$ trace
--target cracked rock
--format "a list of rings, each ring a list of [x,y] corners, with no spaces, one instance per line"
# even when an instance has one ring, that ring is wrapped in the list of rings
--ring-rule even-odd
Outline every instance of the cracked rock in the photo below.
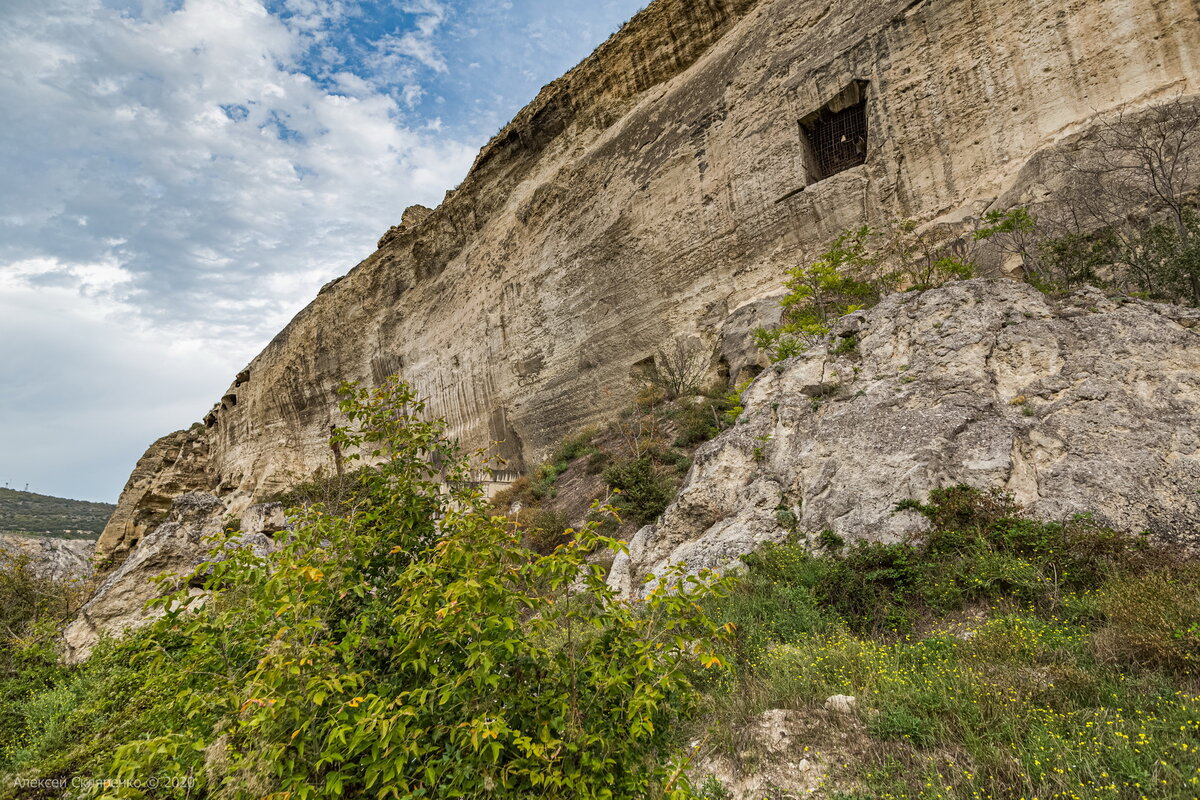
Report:
[[[837,354],[834,340],[762,373],[744,394],[745,420],[700,449],[679,496],[659,521],[640,530],[613,568],[610,583],[628,595],[645,593],[647,577],[681,561],[693,570],[723,567],[765,543],[830,529],[847,540],[894,541],[925,528],[919,513],[893,511],[898,500],[926,498],[930,490],[960,484],[1008,492],[1034,516],[1055,521],[1088,512],[1103,524],[1193,547],[1200,541],[1200,458],[1195,431],[1200,425],[1200,332],[1181,323],[1191,318],[1186,310],[1128,299],[1118,302],[1090,289],[1058,302],[1019,282],[970,280],[921,293],[894,295],[860,316],[857,353]]]

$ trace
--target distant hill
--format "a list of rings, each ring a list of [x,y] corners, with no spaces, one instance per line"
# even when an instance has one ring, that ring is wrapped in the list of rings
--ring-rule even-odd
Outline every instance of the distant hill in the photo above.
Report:
[[[22,533],[59,538],[81,538],[94,539],[98,537],[115,508],[113,504],[73,500],[8,489],[0,487],[0,533]]]

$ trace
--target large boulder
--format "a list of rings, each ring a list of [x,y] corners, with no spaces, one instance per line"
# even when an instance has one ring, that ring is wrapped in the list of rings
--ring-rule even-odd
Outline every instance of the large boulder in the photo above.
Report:
[[[146,603],[180,586],[176,583],[160,583],[161,576],[187,577],[204,561],[222,561],[222,553],[213,549],[208,540],[234,524],[223,502],[213,495],[194,492],[177,497],[163,522],[146,534],[138,546],[100,583],[91,599],[83,606],[64,631],[64,656],[70,663],[85,659],[103,634],[118,635],[122,632],[147,623],[156,616]],[[279,548],[275,535],[286,528],[286,522],[281,503],[269,503],[248,507],[237,522],[238,532],[226,546],[251,548],[258,556],[266,555]]]
[[[831,530],[847,539],[893,540],[922,529],[925,519],[913,512],[894,512],[896,502],[956,483],[1006,491],[1033,514],[1051,520],[1088,512],[1105,524],[1193,547],[1200,539],[1200,312],[1086,290],[1057,302],[1021,282],[971,280],[928,291],[892,295],[873,309],[843,319],[827,342],[760,375],[745,394],[742,422],[702,448],[678,498],[657,523],[641,529],[615,564],[609,581],[629,595],[641,593],[647,576],[680,561],[695,569],[726,566],[765,542],[780,541],[791,534]]]
[[[89,539],[65,539],[15,534],[0,534],[0,550],[14,558],[26,559],[34,574],[51,581],[63,581],[88,577],[92,571],[92,558],[96,542]]]

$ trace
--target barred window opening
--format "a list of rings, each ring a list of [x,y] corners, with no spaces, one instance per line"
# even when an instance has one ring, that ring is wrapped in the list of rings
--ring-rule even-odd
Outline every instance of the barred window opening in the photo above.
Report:
[[[805,158],[809,184],[814,183],[865,163],[868,149],[868,126],[865,82],[855,82],[822,108],[800,120],[801,139],[805,147]]]

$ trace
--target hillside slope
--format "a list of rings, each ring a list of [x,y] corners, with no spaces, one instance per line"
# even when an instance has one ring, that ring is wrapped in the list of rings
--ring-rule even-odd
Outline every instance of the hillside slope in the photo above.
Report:
[[[1058,300],[1016,281],[970,280],[927,291],[892,294],[876,307],[841,318],[828,341],[761,374],[742,396],[745,410],[738,424],[701,448],[678,498],[660,520],[639,530],[613,568],[610,584],[628,594],[645,593],[644,579],[682,561],[691,569],[721,567],[767,542],[780,542],[793,535],[828,531],[851,542],[866,538],[893,541],[925,527],[919,514],[894,512],[897,504],[955,484],[1005,492],[1038,518],[1061,521],[1083,513],[1119,530],[1147,533],[1178,546],[1196,548],[1200,534],[1200,310],[1147,302],[1088,289]]]
[[[1060,155],[1112,123],[1118,109],[1129,127],[1171,99],[1200,103],[1200,12],[1186,0],[1032,0],[875,0],[838,4],[799,0],[657,0],[575,69],[549,86],[484,148],[470,173],[437,209],[410,212],[382,238],[378,251],[328,286],[238,375],[203,422],[158,440],[138,463],[96,548],[100,559],[125,573],[111,571],[69,638],[82,654],[100,629],[140,620],[142,568],[185,569],[198,558],[201,534],[308,480],[336,472],[340,453],[329,446],[330,429],[346,422],[337,408],[338,387],[346,380],[376,385],[392,374],[409,383],[464,448],[491,448],[508,468],[475,480],[508,485],[567,436],[609,420],[632,400],[631,373],[654,361],[656,351],[684,338],[709,355],[708,377],[741,371],[724,343],[753,327],[745,312],[780,290],[786,272],[845,230],[904,217],[961,235],[975,214],[1044,199]],[[857,133],[831,138],[830,119],[851,119]],[[999,272],[995,258],[982,274]]]
[[[113,504],[66,499],[4,488],[0,488],[0,534],[24,534],[60,538],[79,538],[94,539],[102,532],[115,508]]]

